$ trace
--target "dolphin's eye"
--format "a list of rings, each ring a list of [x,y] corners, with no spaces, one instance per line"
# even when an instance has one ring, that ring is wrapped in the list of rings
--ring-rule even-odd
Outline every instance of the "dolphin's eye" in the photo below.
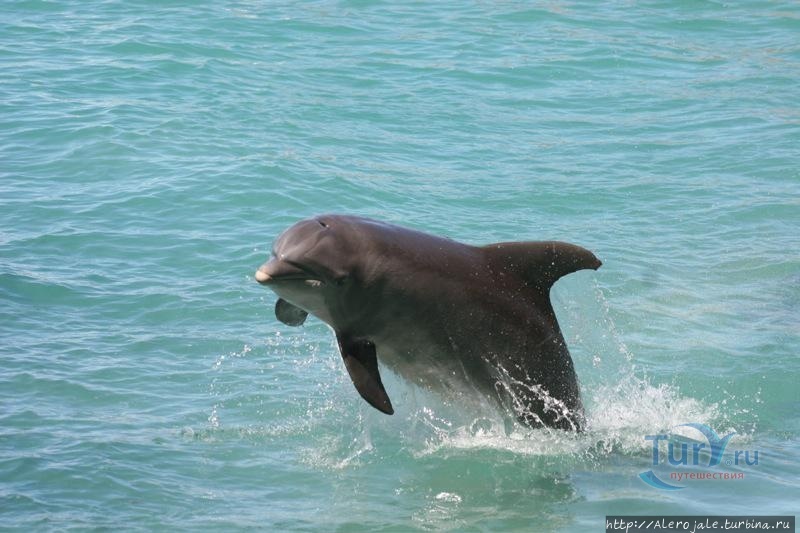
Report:
[[[320,219],[317,219],[317,221],[320,225],[321,226],[325,228],[328,228],[329,226],[326,222]]]

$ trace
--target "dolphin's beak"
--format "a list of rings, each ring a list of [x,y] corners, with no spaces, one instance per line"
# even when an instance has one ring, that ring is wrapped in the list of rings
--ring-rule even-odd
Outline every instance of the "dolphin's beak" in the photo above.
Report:
[[[255,274],[255,278],[258,283],[264,284],[268,283],[272,278],[265,270],[266,264],[257,270]]]
[[[258,269],[255,274],[255,280],[262,284],[268,284],[274,281],[288,280],[293,279],[307,279],[310,277],[309,273],[288,261],[275,258],[273,258]]]

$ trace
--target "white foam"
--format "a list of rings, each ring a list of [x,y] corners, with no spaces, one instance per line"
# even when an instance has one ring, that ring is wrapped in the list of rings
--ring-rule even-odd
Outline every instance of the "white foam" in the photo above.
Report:
[[[357,398],[339,357],[336,346],[322,329],[305,328],[294,335],[266,339],[270,371],[288,375],[301,374],[314,380],[292,390],[294,402],[307,397],[307,409],[267,424],[273,431],[265,431],[265,438],[285,438],[304,435],[312,441],[303,455],[305,460],[322,467],[340,469],[369,460],[372,455],[386,453],[387,447],[419,458],[462,451],[485,450],[570,461],[595,461],[613,454],[646,454],[652,445],[644,436],[669,431],[677,425],[692,422],[716,426],[729,421],[729,408],[689,396],[672,384],[657,383],[637,367],[634,354],[625,344],[610,315],[609,307],[600,289],[574,299],[554,298],[559,311],[571,325],[565,332],[581,380],[583,401],[586,409],[586,430],[579,434],[546,428],[534,429],[521,426],[492,402],[463,395],[450,398],[414,387],[383,369],[384,379],[396,408],[396,414],[390,418],[374,411]],[[246,346],[240,354],[228,354],[214,368],[248,354]],[[210,421],[213,429],[218,423],[218,410],[215,404]],[[286,387],[291,387],[282,381],[271,385]]]

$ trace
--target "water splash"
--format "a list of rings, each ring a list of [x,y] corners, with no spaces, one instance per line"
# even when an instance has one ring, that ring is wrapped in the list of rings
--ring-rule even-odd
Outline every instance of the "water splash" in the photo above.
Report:
[[[596,285],[588,301],[559,300],[559,304],[569,314],[580,307],[580,314],[570,315],[568,322],[578,325],[569,332],[569,344],[576,361],[595,371],[583,382],[582,391],[586,414],[586,431],[577,434],[549,428],[533,429],[523,426],[481,395],[448,397],[414,387],[385,369],[385,380],[398,406],[403,406],[393,418],[375,413],[355,396],[334,344],[325,329],[308,327],[289,335],[277,332],[264,341],[266,363],[259,364],[271,383],[261,388],[287,387],[280,402],[257,410],[259,424],[252,424],[253,416],[241,416],[248,438],[269,440],[280,439],[297,448],[300,461],[325,469],[340,470],[367,463],[387,453],[407,454],[418,459],[439,455],[482,450],[571,462],[598,463],[615,454],[638,455],[649,450],[645,435],[667,431],[680,423],[695,422],[711,425],[732,415],[723,406],[686,395],[676,385],[656,383],[637,367],[634,355],[623,341],[601,289]],[[209,417],[212,432],[238,434],[233,407],[240,408],[242,400],[232,384],[224,383],[225,364],[252,364],[245,357],[251,350],[246,344],[243,350],[220,356],[212,368],[218,373],[210,388],[216,399]],[[231,422],[222,427],[219,411],[230,407]],[[242,369],[230,367],[232,374],[240,375]],[[277,395],[265,394],[274,403]]]
[[[414,452],[418,456],[440,453],[445,450],[494,449],[522,455],[588,458],[596,459],[616,453],[635,454],[646,452],[651,444],[644,439],[645,435],[667,431],[680,423],[697,422],[712,425],[727,418],[722,406],[685,395],[676,385],[654,382],[636,366],[634,355],[625,343],[611,316],[609,305],[600,287],[596,283],[592,301],[558,300],[570,315],[570,323],[576,324],[569,341],[573,356],[584,357],[590,353],[591,368],[600,369],[583,381],[582,393],[586,412],[586,431],[576,434],[548,428],[533,429],[522,426],[500,412],[492,405],[475,406],[464,412],[447,408],[447,399],[438,407],[434,397],[419,393],[409,396],[413,398],[425,398],[425,405],[417,407],[413,416],[415,427],[428,428],[429,434],[424,437],[425,445]],[[481,412],[482,416],[468,416],[465,412]],[[549,402],[552,409],[560,409],[558,402]],[[570,314],[577,308],[583,309],[579,314]],[[585,320],[586,316],[599,317],[591,321]]]

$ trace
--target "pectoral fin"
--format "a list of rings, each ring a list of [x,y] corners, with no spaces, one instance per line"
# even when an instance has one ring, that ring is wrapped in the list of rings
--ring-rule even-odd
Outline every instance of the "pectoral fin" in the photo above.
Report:
[[[283,323],[290,326],[299,326],[303,324],[309,314],[302,309],[279,297],[275,307],[275,313],[277,318]]]
[[[370,341],[354,339],[347,335],[337,332],[337,339],[344,362],[353,383],[360,395],[372,406],[382,412],[391,415],[394,411],[389,398],[382,383],[378,368],[375,344]]]

